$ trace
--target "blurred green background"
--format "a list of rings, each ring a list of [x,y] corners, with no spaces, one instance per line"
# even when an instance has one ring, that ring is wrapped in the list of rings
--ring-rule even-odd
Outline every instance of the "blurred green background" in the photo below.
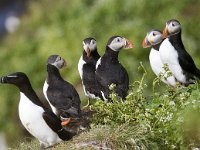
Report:
[[[110,37],[114,35],[120,35],[132,40],[134,44],[134,49],[120,52],[120,61],[128,71],[131,83],[140,78],[143,72],[137,71],[141,61],[147,70],[148,75],[146,82],[148,86],[147,95],[151,95],[152,89],[152,82],[155,76],[151,70],[148,59],[149,49],[143,49],[141,46],[142,41],[148,31],[154,28],[163,29],[167,20],[174,18],[180,21],[182,25],[182,38],[187,51],[190,53],[198,67],[200,67],[200,0],[183,0],[179,1],[169,0],[164,1],[158,0],[148,1],[150,0],[61,0],[57,1],[53,0],[28,0],[26,6],[26,8],[20,18],[20,24],[17,30],[13,33],[8,34],[1,38],[0,45],[0,76],[19,71],[25,72],[29,77],[33,87],[42,100],[44,98],[42,91],[43,84],[46,77],[46,61],[49,55],[54,54],[59,54],[67,60],[67,67],[61,71],[62,76],[74,85],[78,91],[84,104],[85,97],[83,93],[81,82],[78,72],[77,67],[78,62],[83,50],[82,45],[82,40],[87,37],[91,36],[96,38],[100,55],[104,54],[105,45]],[[19,120],[18,113],[19,92],[16,87],[9,85],[0,85],[0,132],[4,132],[9,143],[14,144],[17,138],[21,137],[26,133]],[[167,87],[162,83],[158,90],[163,90]]]

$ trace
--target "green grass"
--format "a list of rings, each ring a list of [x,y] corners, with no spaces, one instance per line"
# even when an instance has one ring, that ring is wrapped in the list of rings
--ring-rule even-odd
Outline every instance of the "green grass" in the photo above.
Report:
[[[83,150],[90,149],[94,149],[104,147],[104,148],[119,149],[132,149],[138,147],[145,149],[146,148],[145,144],[146,144],[144,133],[141,133],[140,128],[136,126],[130,126],[126,124],[122,124],[124,125],[116,126],[117,127],[111,126],[106,126],[92,127],[92,129],[88,132],[83,133],[78,136],[74,137],[71,141],[67,141],[57,145],[53,148],[51,148],[55,150],[66,149],[71,149],[69,150],[76,149],[85,149]],[[28,142],[24,140],[24,141],[19,142],[20,144],[15,148],[12,150],[17,149],[29,150],[32,149],[39,149],[39,145],[38,141],[34,140]]]
[[[183,87],[179,86],[176,88],[165,87],[168,89],[164,92],[154,91],[153,96],[145,96],[144,89],[149,87],[145,83],[146,71],[141,79],[133,84],[126,101],[118,101],[115,93],[111,93],[112,102],[106,102],[98,101],[91,106],[97,112],[91,120],[91,128],[88,132],[84,132],[79,135],[75,136],[72,140],[64,142],[53,147],[52,150],[69,149],[96,149],[101,147],[113,149],[122,149],[126,150],[133,149],[152,150],[161,149],[165,150],[172,149],[191,149],[196,147],[200,147],[200,129],[199,125],[200,121],[199,117],[200,115],[200,94],[199,83],[196,83],[188,87]],[[39,149],[39,142],[35,140],[28,142],[22,140],[18,142],[18,146],[12,149]],[[153,86],[159,86],[157,81]]]

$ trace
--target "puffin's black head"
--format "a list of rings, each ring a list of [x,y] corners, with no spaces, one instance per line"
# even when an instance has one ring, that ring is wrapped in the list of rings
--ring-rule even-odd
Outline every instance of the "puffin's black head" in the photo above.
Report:
[[[97,44],[95,39],[91,37],[89,37],[83,40],[83,47],[86,53],[87,53],[87,57],[90,57],[90,53],[93,51],[97,49]]]
[[[133,47],[133,46],[132,42],[123,37],[119,36],[112,36],[108,41],[107,46],[114,51],[117,51],[115,52],[119,51],[124,48],[124,49],[128,49]]]
[[[49,56],[49,57],[47,61],[47,64],[50,64],[54,66],[59,69],[64,68],[62,67],[66,66],[66,62],[61,56],[57,55],[53,55]]]
[[[145,48],[153,46],[158,44],[162,42],[163,38],[162,33],[160,30],[154,29],[150,31],[149,31],[144,39],[142,43],[142,47]]]
[[[13,73],[9,75],[1,77],[0,79],[0,83],[7,84],[5,83],[9,84],[13,84],[20,88],[22,86],[26,84],[29,84],[30,82],[28,78],[25,73],[21,72],[15,72],[17,73]]]
[[[181,25],[179,21],[174,19],[172,19],[168,21],[167,20],[166,25],[163,31],[163,37],[165,38],[178,33],[181,31]]]

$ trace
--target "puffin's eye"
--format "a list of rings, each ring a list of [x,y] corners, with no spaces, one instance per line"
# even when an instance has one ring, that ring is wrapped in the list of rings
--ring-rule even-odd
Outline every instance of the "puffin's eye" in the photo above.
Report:
[[[91,43],[94,45],[95,43],[95,41],[93,39]]]
[[[60,61],[61,59],[61,57],[58,57],[57,61]]]
[[[121,39],[117,38],[117,42],[120,42],[120,40]]]
[[[173,22],[172,24],[173,28],[175,25]]]
[[[155,36],[156,35],[153,31],[153,36]]]

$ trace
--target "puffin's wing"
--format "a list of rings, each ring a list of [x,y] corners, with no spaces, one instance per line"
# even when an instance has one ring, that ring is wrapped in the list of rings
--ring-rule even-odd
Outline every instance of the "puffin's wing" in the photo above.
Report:
[[[100,67],[102,66],[98,67],[96,72],[95,73],[95,78],[98,86],[101,86],[99,87],[101,90],[101,87],[105,87],[109,84],[108,81],[108,77],[105,77],[105,75],[101,69],[103,69]]]
[[[118,93],[118,95],[124,99],[125,99],[125,98],[127,95],[127,93],[129,89],[129,77],[127,72],[124,67],[121,67],[119,78],[118,83],[116,87],[116,93]]]
[[[49,87],[47,92],[47,96],[51,104],[56,108],[60,110],[60,109],[65,110],[69,109],[72,105],[72,98],[67,95],[68,94],[61,89],[57,88],[53,88]]]
[[[191,56],[185,51],[184,53],[180,53],[179,56],[179,62],[184,71],[188,72],[189,73],[195,74],[195,73],[197,69],[195,64]]]
[[[103,94],[106,99],[109,98],[109,89],[108,87],[109,83],[109,79],[105,76],[105,74],[100,71],[100,69],[101,67],[96,68],[99,69],[95,72],[96,86],[97,93],[101,98],[103,101],[102,93],[103,91]]]
[[[62,129],[61,122],[61,121],[53,112],[49,111],[45,111],[42,116],[43,116],[43,118],[47,124],[53,131],[57,133],[58,131]]]
[[[69,140],[75,135],[63,129],[61,125],[61,121],[53,112],[49,111],[45,111],[42,116],[43,116],[43,118],[47,124],[53,131],[57,133],[60,139],[65,140]]]

